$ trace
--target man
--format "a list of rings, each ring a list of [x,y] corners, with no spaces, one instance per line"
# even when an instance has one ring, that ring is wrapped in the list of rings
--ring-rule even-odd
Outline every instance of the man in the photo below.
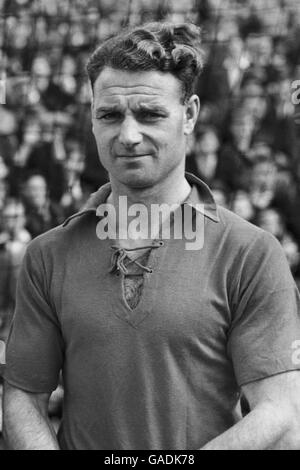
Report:
[[[6,301],[6,307],[1,316],[3,321],[0,335],[6,339],[14,310],[16,286],[21,265],[26,249],[27,245],[31,239],[30,235],[25,228],[25,210],[24,206],[20,200],[12,198],[8,198],[2,212],[2,234],[0,231],[0,238],[3,242],[0,251],[2,251],[1,258],[1,276],[2,296]],[[3,266],[7,266],[5,270]]]
[[[224,209],[217,208],[208,187],[194,176],[184,174],[186,136],[192,133],[199,110],[199,99],[193,92],[193,86],[201,67],[198,29],[193,26],[155,23],[137,28],[105,42],[90,58],[88,70],[93,92],[92,112],[94,133],[102,163],[110,175],[110,182],[96,193],[85,210],[31,243],[25,259],[19,284],[16,312],[8,346],[5,377],[4,420],[5,436],[10,447],[16,449],[237,449],[298,448],[300,444],[300,390],[298,346],[300,337],[299,296],[279,244],[273,237]],[[132,221],[132,209],[137,203],[149,213],[156,204],[177,205],[169,219],[177,223],[179,210],[188,207],[192,208],[194,226],[199,212],[203,217],[204,245],[196,250],[187,249],[185,237],[161,237],[163,225],[151,226],[151,237],[140,219],[140,236],[129,227]],[[65,387],[63,421],[57,438],[47,419],[47,405],[50,393],[56,388],[61,368]],[[249,413],[237,423],[234,411],[241,393]],[[115,209],[119,237],[103,236],[103,226],[110,235],[114,233],[111,206]],[[126,198],[128,209],[128,225],[123,222],[124,213],[118,211]]]
[[[51,200],[48,194],[48,187],[44,175],[37,173],[30,173],[27,177],[23,189],[23,195],[26,217],[26,228],[32,237],[33,238],[56,226],[63,221],[64,217],[62,208],[56,203]]]

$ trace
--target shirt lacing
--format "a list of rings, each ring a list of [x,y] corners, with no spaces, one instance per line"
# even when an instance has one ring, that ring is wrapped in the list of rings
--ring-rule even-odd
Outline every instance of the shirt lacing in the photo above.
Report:
[[[145,266],[136,259],[135,260],[130,258],[129,255],[130,252],[135,251],[149,249],[155,249],[163,246],[163,242],[159,241],[152,244],[139,247],[135,248],[121,248],[115,244],[111,247],[114,251],[112,255],[110,272],[113,273],[117,271],[121,271],[125,276],[129,272],[127,268],[128,265],[133,263],[137,266],[144,271],[148,273],[154,272],[150,266]],[[125,261],[127,261],[127,266],[125,265]]]

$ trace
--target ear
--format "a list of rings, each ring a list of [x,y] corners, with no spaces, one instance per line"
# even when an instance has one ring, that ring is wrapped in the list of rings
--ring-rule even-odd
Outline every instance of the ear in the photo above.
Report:
[[[198,96],[194,94],[189,99],[184,105],[185,109],[184,114],[185,112],[184,119],[184,133],[185,135],[189,135],[192,133],[196,123],[199,114],[200,108],[200,101]]]

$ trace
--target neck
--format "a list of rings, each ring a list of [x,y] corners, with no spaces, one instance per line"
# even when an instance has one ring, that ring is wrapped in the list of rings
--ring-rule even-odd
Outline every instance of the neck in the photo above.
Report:
[[[129,206],[137,203],[145,205],[148,209],[153,204],[180,204],[186,199],[191,189],[189,184],[184,175],[184,171],[180,168],[181,171],[175,171],[162,181],[150,187],[144,187],[140,188],[130,187],[119,183],[112,177],[110,178],[112,190],[107,202],[112,203],[117,209],[119,205],[119,196],[126,196],[128,205]]]
[[[166,204],[170,205],[177,204],[181,204],[189,195],[191,188],[185,177],[183,168],[183,170],[175,172],[167,177],[163,182],[148,188],[134,188],[123,185],[111,178],[111,183],[112,191],[107,201],[115,207],[117,219],[117,226],[119,226],[120,202],[120,196],[127,196],[127,208],[134,204],[142,204],[147,210],[149,215],[151,212],[151,204]],[[143,236],[143,240],[127,240],[125,244],[127,246],[136,246],[145,244],[146,240],[150,241],[146,233]],[[155,232],[159,232],[159,226],[153,228]],[[127,221],[129,225],[132,218],[128,217]]]

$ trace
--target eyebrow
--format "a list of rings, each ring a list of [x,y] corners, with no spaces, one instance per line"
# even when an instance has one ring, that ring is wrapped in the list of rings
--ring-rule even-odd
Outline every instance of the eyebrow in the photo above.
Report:
[[[142,103],[141,102],[137,108],[138,111],[150,111],[160,113],[162,113],[166,115],[169,115],[169,113],[167,109],[163,106],[158,104]]]
[[[169,113],[167,109],[163,106],[158,104],[145,103],[141,103],[139,104],[133,108],[134,112],[145,111],[149,111],[154,112],[161,113],[167,116],[169,115]],[[105,105],[98,107],[95,111],[95,115],[96,117],[104,113],[111,112],[115,111],[122,112],[124,108],[118,104],[113,104],[109,105]]]
[[[98,116],[99,114],[114,111],[121,111],[122,109],[119,105],[115,104],[116,105],[110,105],[102,106],[98,107],[95,111],[95,116]]]

